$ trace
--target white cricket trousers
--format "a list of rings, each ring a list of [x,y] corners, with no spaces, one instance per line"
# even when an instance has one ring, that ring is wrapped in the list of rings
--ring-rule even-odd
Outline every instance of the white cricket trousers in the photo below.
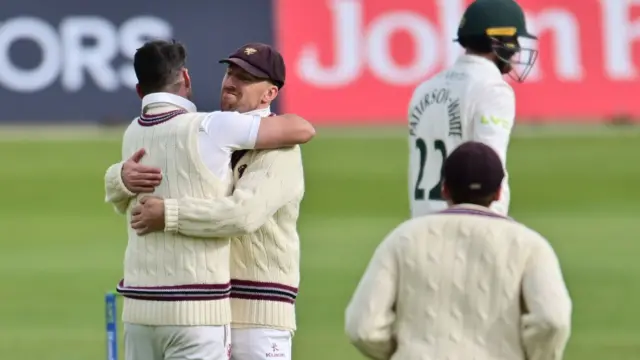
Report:
[[[229,326],[150,326],[124,323],[124,332],[125,360],[229,360],[231,348],[231,335]]]
[[[240,329],[232,329],[231,331],[233,342],[231,349],[231,360],[291,360],[292,348],[292,336],[291,332],[287,331],[263,328],[242,328]]]

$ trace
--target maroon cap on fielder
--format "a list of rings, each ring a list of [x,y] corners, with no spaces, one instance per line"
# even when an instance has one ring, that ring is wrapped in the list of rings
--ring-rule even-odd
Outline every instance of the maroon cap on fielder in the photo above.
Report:
[[[495,193],[499,190],[505,175],[504,169],[501,161],[497,153],[490,147],[482,143],[470,141],[464,143],[455,149],[447,158],[443,166],[442,174],[444,183],[450,192],[467,196],[471,195],[480,197],[490,195]]]
[[[286,71],[284,61],[282,55],[272,47],[266,44],[260,43],[249,43],[238,49],[228,57],[219,61],[221,63],[234,64],[236,65],[255,77],[270,80],[279,88],[284,87]]]

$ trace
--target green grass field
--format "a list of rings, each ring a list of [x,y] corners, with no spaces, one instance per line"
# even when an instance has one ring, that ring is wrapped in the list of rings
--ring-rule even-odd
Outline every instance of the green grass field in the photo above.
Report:
[[[125,239],[125,222],[103,202],[103,175],[107,165],[118,160],[120,151],[117,137],[79,141],[9,141],[0,139],[0,153],[5,164],[0,181],[3,203],[0,209],[1,246],[0,251],[0,358],[27,360],[84,360],[105,358],[103,294],[120,280]],[[512,190],[512,215],[548,237],[559,254],[574,303],[573,332],[566,360],[617,360],[640,359],[640,309],[640,260],[640,189],[640,135],[613,136],[596,132],[590,135],[518,136],[513,139],[509,156]],[[307,189],[300,222],[302,245],[302,280],[298,306],[299,330],[294,339],[295,360],[343,360],[360,359],[343,334],[343,315],[345,306],[375,246],[393,227],[408,216],[406,148],[405,134],[394,131],[369,137],[353,130],[319,132],[317,139],[304,147]]]

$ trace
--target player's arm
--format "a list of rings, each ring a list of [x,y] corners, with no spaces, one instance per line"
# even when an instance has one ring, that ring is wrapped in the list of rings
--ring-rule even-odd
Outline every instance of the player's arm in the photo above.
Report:
[[[570,334],[572,303],[564,281],[558,259],[550,244],[540,237],[540,241],[532,252],[525,269],[522,285],[523,314],[521,324],[521,333],[523,345],[528,360],[537,360],[562,359],[564,350],[567,344]]]
[[[171,199],[165,199],[165,231],[181,233],[185,235],[197,237],[224,237],[235,236],[253,232],[262,226],[280,208],[295,199],[301,197],[304,191],[304,180],[302,162],[299,146],[275,151],[264,151],[259,153],[246,169],[242,177],[237,181],[233,195],[217,199],[197,199],[193,198]]]
[[[257,149],[271,149],[292,146],[306,143],[312,139],[315,135],[315,129],[310,122],[295,114],[285,114],[283,115],[266,117],[261,120],[255,147]]]
[[[472,140],[480,142],[492,147],[498,154],[504,165],[506,165],[507,151],[513,126],[515,119],[515,96],[513,91],[507,83],[496,83],[477,91],[478,95],[474,103],[474,107],[472,129]]]
[[[232,150],[255,149],[271,149],[288,147],[309,142],[315,135],[315,129],[309,122],[297,115],[291,114],[263,117],[232,112],[218,112],[209,113],[202,125],[204,130],[218,145]]]
[[[128,160],[111,165],[107,170],[105,177],[105,202],[111,203],[117,212],[123,214],[125,213],[131,199],[139,193],[151,193],[161,180],[161,169],[146,166],[139,163],[145,153],[145,149],[140,149],[133,154]]]
[[[105,201],[112,204],[116,212],[122,214],[126,213],[126,210],[132,197],[136,194],[128,190],[124,184],[121,174],[121,170],[123,166],[124,162],[120,162],[112,165],[108,168],[105,177]]]
[[[485,86],[481,89],[474,89],[477,96],[473,104],[472,127],[472,140],[481,142],[493,148],[500,158],[506,171],[507,153],[511,134],[515,121],[515,96],[513,90],[508,84],[502,82],[500,83],[494,83]],[[505,173],[505,180],[503,184],[500,201],[494,202],[491,207],[494,211],[507,216],[510,199],[510,190],[508,184],[508,173]]]
[[[389,235],[377,248],[347,307],[345,317],[345,327],[346,333],[351,342],[362,354],[371,359],[388,360],[395,351],[396,345],[393,330],[396,319],[395,306],[397,294],[397,287],[399,274],[398,267],[397,246],[398,240],[402,238],[402,225]]]

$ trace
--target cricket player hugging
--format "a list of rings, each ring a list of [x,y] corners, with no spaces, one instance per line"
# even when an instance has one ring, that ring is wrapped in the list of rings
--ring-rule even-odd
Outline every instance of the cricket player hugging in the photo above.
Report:
[[[142,197],[139,205],[132,208],[132,231],[146,241],[176,237],[187,239],[199,239],[198,246],[189,247],[189,254],[204,262],[210,255],[206,249],[221,240],[231,238],[231,254],[221,252],[216,264],[228,267],[220,274],[231,275],[230,286],[217,286],[191,285],[192,297],[198,300],[205,291],[215,291],[222,295],[231,294],[232,345],[229,356],[235,360],[257,360],[275,358],[287,360],[291,358],[291,339],[296,328],[295,307],[299,281],[299,239],[296,225],[304,190],[304,180],[301,154],[298,145],[286,148],[235,152],[229,171],[233,170],[234,190],[224,196],[197,197],[176,191],[160,193],[153,188],[179,187],[165,176],[161,181],[136,185],[136,180],[150,179],[161,171],[138,163],[136,159],[114,165],[107,171],[106,179],[107,200],[129,198],[137,192],[153,192],[164,197],[152,196]],[[242,112],[244,116],[257,116],[263,119],[273,119],[269,106],[284,84],[285,69],[282,57],[276,50],[266,44],[254,43],[245,45],[220,62],[229,65],[222,83],[221,110]],[[214,312],[208,309],[191,309],[179,308],[179,314],[195,316],[188,325],[206,321]],[[158,265],[169,264],[175,260],[167,259]],[[270,134],[261,128],[259,135]],[[146,246],[139,246],[140,251],[147,251]],[[134,315],[127,311],[129,318]]]

